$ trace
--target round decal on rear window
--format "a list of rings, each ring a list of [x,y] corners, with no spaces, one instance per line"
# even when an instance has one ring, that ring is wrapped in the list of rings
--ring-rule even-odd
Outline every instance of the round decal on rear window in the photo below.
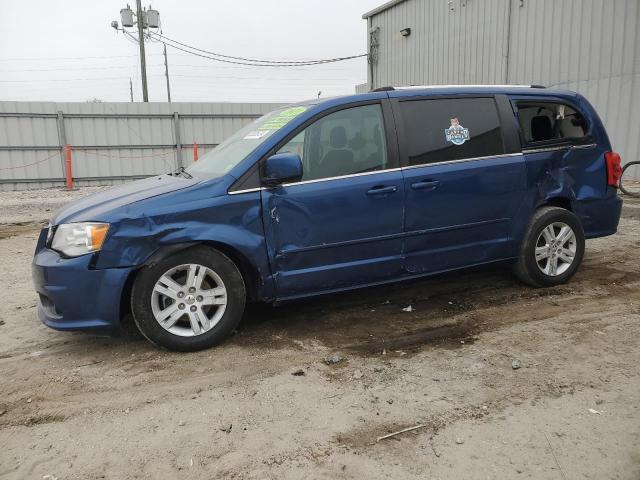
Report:
[[[458,118],[451,118],[451,126],[447,129],[445,131],[446,140],[456,145],[461,145],[470,139],[469,130],[461,125]]]

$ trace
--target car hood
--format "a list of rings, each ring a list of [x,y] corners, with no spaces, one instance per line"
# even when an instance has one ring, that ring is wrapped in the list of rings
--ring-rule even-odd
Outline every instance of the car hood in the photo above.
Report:
[[[132,182],[91,195],[70,203],[57,212],[51,220],[52,225],[64,223],[87,221],[99,221],[104,220],[104,216],[116,209],[146,199],[191,187],[202,180],[196,178],[188,179],[181,176],[163,175]]]

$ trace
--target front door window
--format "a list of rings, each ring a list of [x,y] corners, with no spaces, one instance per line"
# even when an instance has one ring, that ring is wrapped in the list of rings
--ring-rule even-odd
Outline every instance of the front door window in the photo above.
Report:
[[[323,179],[388,169],[388,163],[382,110],[380,104],[349,108],[327,115],[318,120],[297,135],[281,148],[277,153],[296,153],[301,157],[303,165],[303,174],[302,181]]]

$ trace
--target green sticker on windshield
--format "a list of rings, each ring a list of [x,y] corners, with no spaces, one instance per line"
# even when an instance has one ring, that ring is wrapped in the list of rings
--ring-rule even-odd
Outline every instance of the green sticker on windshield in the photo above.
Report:
[[[305,106],[299,106],[297,107],[289,108],[279,113],[272,118],[268,120],[265,124],[259,127],[260,130],[278,130],[284,126],[290,121],[305,111],[306,111],[307,107]]]

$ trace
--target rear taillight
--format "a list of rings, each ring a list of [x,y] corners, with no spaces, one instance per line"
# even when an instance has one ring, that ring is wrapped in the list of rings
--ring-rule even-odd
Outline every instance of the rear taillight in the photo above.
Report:
[[[621,158],[619,154],[615,152],[606,152],[605,155],[605,159],[607,174],[607,184],[610,186],[618,187],[619,182],[622,172]]]

